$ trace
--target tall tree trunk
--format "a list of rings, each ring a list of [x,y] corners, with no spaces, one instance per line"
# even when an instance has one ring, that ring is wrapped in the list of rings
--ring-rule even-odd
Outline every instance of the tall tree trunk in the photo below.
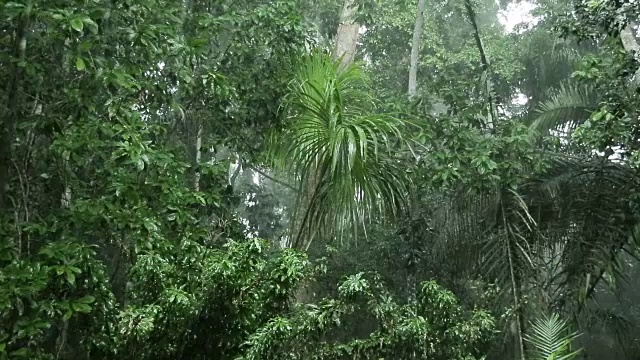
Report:
[[[15,139],[17,122],[22,112],[21,94],[24,92],[20,90],[23,82],[24,71],[22,66],[18,66],[16,61],[12,67],[11,79],[8,82],[6,87],[7,101],[1,109],[0,118],[0,211],[4,210],[6,206],[6,190],[9,180],[9,172],[11,167],[12,145]],[[25,12],[21,15],[16,29],[13,41],[12,58],[21,61],[25,60],[27,44],[27,36],[30,23],[29,14]]]
[[[193,176],[193,191],[200,192],[200,181],[201,177],[200,164],[202,156],[202,151],[201,151],[203,135],[203,124],[198,118],[196,121],[194,114],[196,113],[185,107],[184,112],[192,114],[191,119],[184,119],[187,121],[191,121],[195,122],[196,128],[193,163],[195,170]],[[198,5],[191,0],[182,0],[182,7],[181,17],[182,29],[182,33],[185,38],[187,38],[192,35],[191,22],[193,20],[192,15],[194,7]],[[178,89],[178,96],[185,102],[184,95],[180,89]],[[195,70],[195,65],[191,65],[191,70]]]
[[[420,50],[421,40],[424,27],[424,13],[426,6],[426,0],[418,0],[415,25],[413,33],[411,52],[410,65],[408,89],[408,95],[410,99],[416,95],[417,91],[417,73]]]
[[[626,51],[632,54],[635,53],[635,55],[640,55],[640,44],[637,42],[634,29],[637,25],[634,21],[630,21],[626,27],[620,32],[620,38],[623,46]]]
[[[486,124],[487,127],[492,130],[495,128],[495,122],[497,118],[497,102],[493,95],[493,87],[491,77],[489,62],[481,39],[479,30],[476,19],[476,13],[470,0],[465,0],[464,5],[467,13],[468,19],[473,29],[473,34],[480,57],[480,59],[484,74],[484,82],[487,101],[489,109]]]
[[[360,25],[356,22],[355,15],[356,15],[355,0],[345,0],[340,19],[340,23],[338,28],[336,37],[335,54],[336,58],[341,58],[341,63],[344,65],[350,64],[355,58]]]

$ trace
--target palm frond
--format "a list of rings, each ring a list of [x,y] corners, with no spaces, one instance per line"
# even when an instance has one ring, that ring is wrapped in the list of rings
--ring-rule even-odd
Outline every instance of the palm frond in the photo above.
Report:
[[[559,88],[550,92],[547,100],[541,102],[535,112],[535,116],[530,123],[531,128],[542,133],[547,133],[553,130],[568,133],[588,119],[591,113],[597,105],[597,96],[591,87],[582,87],[575,85],[562,83]]]
[[[580,350],[571,351],[571,343],[580,335],[576,332],[570,332],[567,323],[560,318],[555,314],[549,317],[543,316],[531,324],[531,333],[524,336],[525,340],[533,346],[532,359],[539,360],[568,360],[573,359],[579,354]]]

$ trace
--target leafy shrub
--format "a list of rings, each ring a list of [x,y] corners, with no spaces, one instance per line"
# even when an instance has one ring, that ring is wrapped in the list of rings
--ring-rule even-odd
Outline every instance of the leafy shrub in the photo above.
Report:
[[[339,296],[334,299],[325,299],[318,304],[299,304],[292,314],[275,318],[250,337],[246,354],[241,360],[276,359],[441,359],[478,359],[482,357],[482,349],[490,342],[495,323],[493,318],[485,311],[464,311],[453,294],[433,282],[422,282],[416,305],[399,305],[386,291],[376,276],[369,280],[361,273],[349,277],[340,285]],[[343,325],[342,319],[357,312],[360,319],[370,316],[377,320],[378,326],[365,338],[346,341],[334,341],[332,332]]]

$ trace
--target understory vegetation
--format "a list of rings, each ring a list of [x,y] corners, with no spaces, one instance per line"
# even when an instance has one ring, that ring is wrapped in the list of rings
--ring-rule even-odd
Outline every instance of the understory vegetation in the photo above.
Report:
[[[462,360],[640,359],[640,88],[639,2],[599,0],[0,0],[0,360],[205,360],[421,359]]]

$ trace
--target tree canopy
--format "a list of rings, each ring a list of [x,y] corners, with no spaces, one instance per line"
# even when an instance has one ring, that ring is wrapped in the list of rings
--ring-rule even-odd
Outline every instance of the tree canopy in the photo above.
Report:
[[[215,0],[0,0],[0,307],[0,360],[227,359],[231,360],[386,359],[474,360],[638,359],[640,318],[638,270],[640,227],[640,48],[636,1],[528,0]]]

